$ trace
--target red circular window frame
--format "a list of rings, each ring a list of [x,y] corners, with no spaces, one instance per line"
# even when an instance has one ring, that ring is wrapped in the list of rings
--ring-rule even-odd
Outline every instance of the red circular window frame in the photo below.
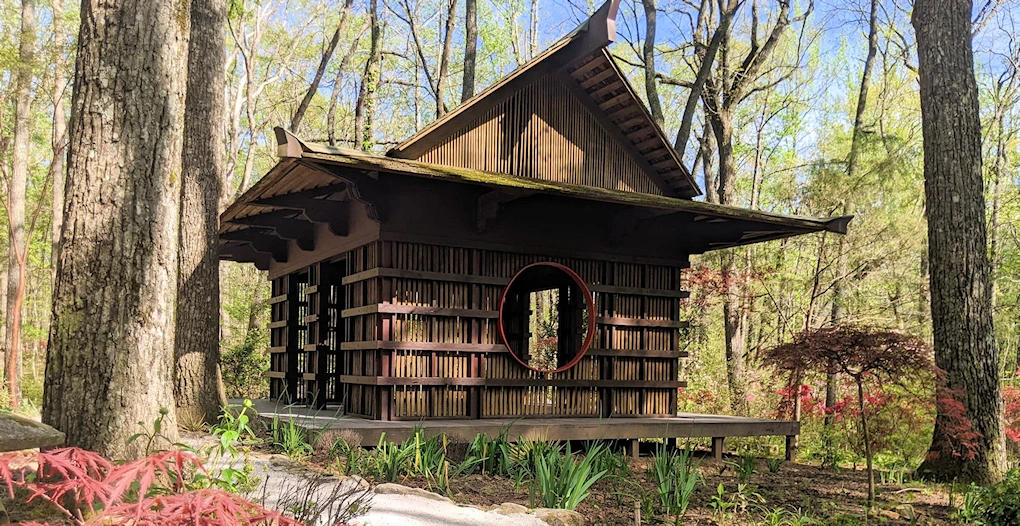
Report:
[[[500,296],[498,326],[500,338],[512,357],[519,363],[527,369],[544,374],[553,374],[565,371],[579,363],[589,349],[593,341],[595,333],[595,306],[591,291],[585,282],[575,271],[561,264],[552,262],[537,262],[528,265],[518,270],[506,286]],[[579,351],[572,360],[563,366],[554,370],[545,370],[532,367],[512,351],[504,330],[504,310],[507,294],[514,282],[525,272],[530,268],[540,266],[553,267],[567,274],[578,286],[583,294],[588,315],[588,328],[586,337]]]

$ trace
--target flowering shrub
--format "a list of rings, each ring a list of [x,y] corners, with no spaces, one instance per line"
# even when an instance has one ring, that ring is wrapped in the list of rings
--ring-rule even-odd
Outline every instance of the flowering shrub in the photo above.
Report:
[[[65,448],[35,454],[11,453],[0,455],[0,475],[11,498],[17,493],[27,495],[26,502],[43,501],[66,521],[78,525],[144,524],[179,525],[247,525],[300,526],[299,522],[264,508],[225,491],[210,488],[194,490],[188,488],[188,476],[194,472],[205,472],[204,466],[194,454],[182,451],[165,451],[118,466],[95,453],[76,448]]]

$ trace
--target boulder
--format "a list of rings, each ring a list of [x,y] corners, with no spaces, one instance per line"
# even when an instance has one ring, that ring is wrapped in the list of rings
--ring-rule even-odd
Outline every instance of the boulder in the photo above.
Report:
[[[447,497],[418,488],[409,487],[393,483],[383,483],[374,488],[375,494],[391,494],[416,496],[432,500],[454,504],[452,500]]]
[[[525,506],[519,504],[507,502],[492,508],[491,511],[502,515],[527,514],[531,512],[531,510]]]
[[[560,509],[541,508],[534,510],[534,515],[541,520],[545,522],[550,526],[584,526],[585,522],[584,517],[576,511]]]
[[[45,424],[16,415],[8,414],[0,414],[0,452],[59,446],[65,442],[65,434]]]

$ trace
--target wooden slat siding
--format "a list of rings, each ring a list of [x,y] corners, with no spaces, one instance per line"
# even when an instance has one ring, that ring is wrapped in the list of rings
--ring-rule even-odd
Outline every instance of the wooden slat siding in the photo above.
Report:
[[[325,365],[335,377],[345,413],[386,420],[567,416],[663,416],[675,411],[678,359],[686,354],[679,351],[679,302],[684,296],[680,279],[686,261],[671,265],[615,262],[580,258],[549,257],[496,250],[448,247],[408,242],[380,241],[347,252],[343,284],[345,309],[336,313],[347,335],[338,345],[340,358]],[[474,317],[465,315],[496,312],[504,283],[523,266],[539,261],[557,261],[575,270],[592,287],[598,319],[594,349],[572,369],[548,377],[523,368],[509,354],[498,338],[497,320],[490,316]],[[301,278],[294,274],[295,291],[325,295],[324,274],[311,272],[312,284],[297,284]],[[297,313],[314,319],[311,336],[319,340],[319,324],[331,318],[321,305],[309,313]],[[300,366],[313,389],[322,368]],[[309,346],[309,354],[323,347]]]
[[[420,156],[418,160],[431,163],[604,188],[662,195],[662,191],[646,174],[623,146],[616,143],[591,112],[554,76],[544,76],[521,89],[492,109],[478,117],[469,126]]]

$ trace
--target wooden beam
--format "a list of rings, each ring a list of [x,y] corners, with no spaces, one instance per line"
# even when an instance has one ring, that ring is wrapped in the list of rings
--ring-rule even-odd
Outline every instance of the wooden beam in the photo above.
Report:
[[[287,262],[287,245],[284,240],[271,234],[266,230],[249,228],[247,229],[221,233],[219,236],[220,240],[248,243],[257,251],[270,254],[275,261],[282,263]]]
[[[253,263],[260,270],[265,271],[269,269],[270,263],[270,255],[257,251],[249,244],[233,244],[229,243],[220,245],[220,251],[221,257],[226,256],[230,259],[238,262],[247,263]]]
[[[535,191],[519,191],[502,189],[504,190],[493,190],[481,195],[478,199],[476,228],[478,233],[484,232],[488,226],[488,222],[496,218],[503,206],[505,204],[514,200],[533,195]]]
[[[301,250],[310,251],[315,250],[314,235],[314,224],[292,210],[278,210],[271,212],[229,220],[229,223],[259,228],[271,229],[275,231],[277,236],[284,239],[294,240]]]
[[[323,164],[306,160],[301,163],[308,167],[332,176],[346,184],[347,191],[350,198],[361,202],[366,205],[366,210],[369,218],[381,223],[386,220],[388,213],[388,202],[383,185],[378,178],[378,172],[367,173],[359,170],[341,167],[333,164]]]
[[[348,185],[341,183],[296,192],[261,198],[253,202],[253,204],[281,208],[285,208],[302,212],[310,221],[317,223],[325,223],[333,234],[343,237],[348,236],[349,222],[349,204],[344,201],[329,200],[328,197],[347,190]]]

